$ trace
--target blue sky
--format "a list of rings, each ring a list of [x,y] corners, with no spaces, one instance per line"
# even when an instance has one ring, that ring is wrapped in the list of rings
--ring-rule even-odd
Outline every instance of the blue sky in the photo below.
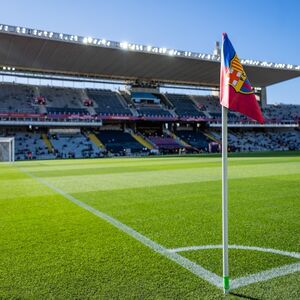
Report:
[[[54,31],[110,39],[108,40],[125,41],[170,48],[200,52],[211,53],[216,40],[220,40],[222,31],[228,33],[239,57],[300,65],[300,37],[299,33],[300,23],[299,13],[300,9],[300,0],[271,0],[227,1],[215,0],[211,1],[191,0],[180,1],[160,0],[147,1],[143,0],[92,0],[80,1],[72,0],[50,1],[32,0],[22,1],[16,0],[14,1],[2,1],[1,5],[0,18],[1,23],[37,28]],[[300,77],[293,80],[268,88],[268,94],[269,102],[300,103],[299,91],[300,85]]]

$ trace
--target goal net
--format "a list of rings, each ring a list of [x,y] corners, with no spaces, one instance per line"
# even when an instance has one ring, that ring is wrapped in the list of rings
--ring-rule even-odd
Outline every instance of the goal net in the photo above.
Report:
[[[12,137],[0,137],[0,162],[3,161],[10,162],[14,162],[15,158],[14,151],[14,138]]]

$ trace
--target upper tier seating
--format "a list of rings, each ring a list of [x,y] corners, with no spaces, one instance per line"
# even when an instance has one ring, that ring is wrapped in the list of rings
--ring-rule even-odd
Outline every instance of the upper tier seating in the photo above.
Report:
[[[221,113],[221,106],[219,102],[219,97],[213,96],[208,96],[194,95],[196,96],[192,96],[199,110],[208,112],[213,113]]]
[[[12,84],[6,84],[2,83],[4,84],[0,84],[0,112],[11,113],[35,113],[39,110],[33,105],[34,93],[33,87],[28,86],[24,85]]]
[[[55,113],[60,114],[88,114],[87,110],[82,106],[82,97],[80,92],[81,91],[77,89],[56,87],[43,87],[45,86],[39,88],[41,96],[45,97],[46,101],[47,112],[53,114]]]
[[[209,142],[208,138],[203,134],[204,133],[186,130],[181,130],[176,132],[176,135],[193,147],[203,151],[208,151],[208,146]]]
[[[47,112],[50,114],[64,114],[81,115],[88,114],[87,110],[84,108],[72,108],[66,107],[62,108],[58,107],[47,107]]]
[[[170,112],[159,105],[142,105],[138,107],[137,110],[140,113],[138,114],[146,117],[172,117],[172,115]]]
[[[101,152],[99,148],[87,138],[87,137],[80,133],[59,133],[61,134],[49,135],[49,138],[55,150],[57,157],[64,158],[78,158],[95,157],[99,157]]]
[[[300,105],[289,105],[281,104],[279,105],[269,105],[265,108],[263,109],[263,113],[266,118],[269,119],[282,120],[289,121],[296,120],[300,119]]]
[[[176,114],[180,117],[184,117],[188,118],[189,117],[204,118],[206,117],[204,113],[198,110],[198,109],[192,100],[188,95],[176,94],[166,94],[166,96],[170,102],[174,105]]]
[[[102,143],[104,144],[107,150],[113,153],[124,154],[125,149],[130,149],[131,152],[134,153],[143,151],[144,147],[135,140],[131,135],[131,134],[121,131],[117,130],[102,130],[104,131],[100,131],[97,135]]]
[[[125,106],[118,97],[116,92],[114,92],[110,90],[104,90],[88,89],[87,92],[89,98],[93,99],[94,103],[94,108],[98,115],[123,115],[128,116],[132,115],[132,114],[129,108]]]

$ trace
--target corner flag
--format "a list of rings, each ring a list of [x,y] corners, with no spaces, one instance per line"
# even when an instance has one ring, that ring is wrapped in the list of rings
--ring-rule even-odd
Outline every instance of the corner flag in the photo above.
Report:
[[[227,108],[241,113],[259,122],[260,123],[264,123],[264,119],[262,113],[258,104],[252,87],[249,81],[242,65],[226,33],[223,33],[223,40],[221,58],[220,90],[220,103]]]
[[[221,57],[220,84],[220,103],[222,106],[222,228],[223,250],[223,281],[224,293],[228,293],[230,288],[229,273],[228,246],[228,194],[227,171],[227,156],[228,148],[227,125],[228,109],[239,112],[261,123],[264,123],[264,119],[262,113],[255,97],[253,89],[251,85],[236,53],[226,33],[223,33],[223,39]]]

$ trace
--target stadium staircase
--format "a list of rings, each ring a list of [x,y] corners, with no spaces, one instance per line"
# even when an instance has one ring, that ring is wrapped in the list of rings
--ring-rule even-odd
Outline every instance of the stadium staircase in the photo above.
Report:
[[[54,147],[53,146],[47,135],[48,134],[43,133],[42,136],[44,142],[47,147],[49,152],[53,152]]]
[[[221,140],[218,139],[212,134],[207,131],[203,131],[203,133],[206,137],[215,142],[219,144],[221,144]]]
[[[193,147],[186,142],[180,138],[174,133],[168,130],[164,130],[164,134],[165,133],[170,136],[174,139],[181,145],[186,148],[191,148]]]
[[[135,133],[131,130],[127,129],[127,130],[135,140],[146,148],[150,150],[152,150],[156,148],[152,143],[139,133],[137,132]]]
[[[126,107],[128,107],[132,113],[134,117],[135,116],[138,116],[139,114],[135,108],[134,108],[135,106],[132,100],[131,101],[131,97],[130,94],[126,91],[120,91],[120,96],[123,100],[124,101],[126,102]]]
[[[93,106],[84,106],[83,104],[84,100],[89,98],[85,89],[81,89],[80,91],[81,99],[82,103],[81,103],[83,108],[85,108],[88,112],[89,114],[93,116],[97,114]]]
[[[162,102],[167,108],[171,110],[174,109],[174,106],[164,94],[160,94],[160,99],[161,97]]]
[[[103,150],[105,149],[105,146],[95,134],[91,132],[87,132],[86,134],[87,136],[90,140],[92,142],[100,149]]]
[[[38,113],[42,114],[46,114],[47,112],[47,110],[45,106],[46,105],[38,104],[33,105],[36,106],[38,109]],[[38,86],[35,86],[34,89],[34,96],[35,98],[40,96],[40,91]]]
[[[124,108],[128,108],[131,112],[133,115],[134,116],[138,116],[138,113],[133,107],[129,106],[124,96],[118,91],[117,90],[116,95],[117,97],[123,106]]]

